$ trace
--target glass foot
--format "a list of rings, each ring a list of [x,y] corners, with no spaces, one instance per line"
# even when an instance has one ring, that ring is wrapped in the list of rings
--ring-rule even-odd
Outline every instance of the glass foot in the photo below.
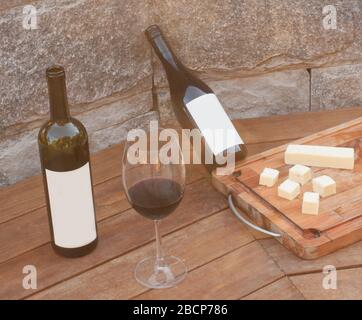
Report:
[[[185,265],[182,260],[176,257],[172,256],[165,256],[157,266],[156,263],[156,257],[149,257],[142,260],[138,263],[136,267],[134,272],[136,280],[141,284],[149,288],[159,289],[173,287],[184,279],[187,273],[187,269]]]

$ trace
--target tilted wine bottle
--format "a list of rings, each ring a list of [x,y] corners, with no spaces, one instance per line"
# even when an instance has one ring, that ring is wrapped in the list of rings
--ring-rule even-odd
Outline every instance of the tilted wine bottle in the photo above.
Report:
[[[38,136],[38,141],[48,213],[53,248],[61,255],[68,257],[80,257],[90,252],[97,246],[97,229],[96,224],[89,153],[88,138],[86,130],[81,122],[71,117],[69,111],[66,89],[65,72],[62,66],[54,66],[47,69],[46,74],[48,85],[50,108],[50,120],[43,125]]]
[[[239,161],[246,157],[247,150],[245,145],[215,94],[203,81],[198,78],[187,68],[183,65],[175,55],[167,42],[160,29],[157,25],[152,25],[146,29],[145,33],[165,69],[169,84],[172,104],[177,118],[182,127],[188,129],[198,128],[203,138],[203,144],[212,155],[212,163],[206,163],[205,148],[202,148],[200,156],[203,162],[210,171],[219,166],[217,159],[217,155],[228,153],[234,155],[234,160]],[[222,134],[222,139],[215,139],[217,132]],[[210,134],[213,130],[215,134]]]

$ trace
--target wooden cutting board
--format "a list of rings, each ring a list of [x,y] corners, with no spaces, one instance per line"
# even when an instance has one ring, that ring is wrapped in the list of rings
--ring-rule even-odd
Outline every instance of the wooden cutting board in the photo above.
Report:
[[[287,178],[290,165],[284,164],[284,155],[287,145],[281,146],[251,157],[237,164],[234,173],[228,176],[218,176],[213,172],[213,186],[225,195],[232,193],[234,201],[249,217],[255,224],[282,235],[276,239],[302,259],[314,259],[332,252],[362,239],[362,117],[357,119],[298,140],[292,143],[330,146],[351,147],[355,148],[355,170],[333,169],[312,167],[314,177],[321,175],[330,175],[337,183],[337,194],[325,198],[321,198],[319,216],[306,215],[301,213],[302,197],[304,191],[312,191],[312,184],[308,183],[302,187],[302,191],[298,198],[291,201],[283,199],[277,196],[277,186]],[[259,175],[265,167],[274,168],[280,171],[279,183],[272,187],[259,186]]]

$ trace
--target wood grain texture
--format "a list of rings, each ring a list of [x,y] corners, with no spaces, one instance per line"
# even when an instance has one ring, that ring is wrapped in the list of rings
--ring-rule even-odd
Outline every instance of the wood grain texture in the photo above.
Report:
[[[268,150],[285,144],[293,140],[289,139],[283,139],[285,140],[281,140],[269,142],[251,143],[247,144],[248,156],[252,156]]]
[[[87,256],[77,259],[69,259],[58,256],[53,251],[49,243],[17,256],[0,265],[0,299],[13,299],[22,298],[37,291],[30,292],[22,288],[22,270],[24,266],[30,264],[36,266],[38,273],[38,291],[74,276],[108,261],[149,242],[154,238],[154,231],[151,221],[142,217],[131,208],[120,214],[108,218],[98,223],[99,241],[97,249]],[[173,231],[227,208],[226,200],[213,188],[208,180],[204,179],[187,186],[184,198],[178,208],[168,217],[163,220],[162,231],[166,233]]]
[[[329,265],[331,264],[338,268],[344,268],[362,266],[362,241],[360,241],[347,247],[315,260],[303,260],[299,258],[280,244],[279,242],[274,239],[260,240],[260,242],[263,247],[283,271],[288,275],[305,274],[303,273],[317,272],[321,271],[325,265]]]
[[[236,128],[243,138],[248,144],[273,142],[286,139],[295,140],[302,137],[308,136],[315,133],[357,118],[362,116],[362,108],[344,108],[346,109],[333,110],[318,112],[296,113],[285,115],[280,115],[234,121]]]
[[[37,247],[45,244],[50,241],[50,236],[48,222],[48,218],[45,206],[30,213],[11,220],[5,223],[0,224],[0,262],[5,261]],[[124,211],[131,207],[127,200],[123,191],[121,177],[116,177],[94,187],[97,222],[101,221],[108,217]]]
[[[283,277],[283,278],[272,283],[250,294],[243,298],[243,300],[304,300],[304,296],[302,294],[295,286],[287,277]]]
[[[190,272],[187,278],[176,287],[163,290],[151,290],[137,297],[137,299],[160,299],[164,300],[171,299],[239,299],[258,288],[266,285],[271,282],[281,278],[283,274],[274,262],[265,252],[257,242],[252,243],[242,247],[197,269]]]
[[[323,280],[326,275],[321,272],[291,277],[289,278],[302,294],[309,300],[361,300],[362,294],[362,268],[352,268],[354,269],[342,270],[337,270],[337,285],[336,289],[325,289],[323,286]]]
[[[40,208],[30,211],[0,224],[0,263],[35,248],[45,244],[50,241],[50,236],[48,222],[48,218],[44,204]],[[121,176],[107,179],[100,184],[96,184],[94,188],[96,215],[97,221],[99,222],[113,215],[123,212],[131,207],[124,193]],[[189,184],[201,179],[207,174],[206,169],[200,166],[193,167],[189,166],[187,183]],[[99,176],[98,181],[101,179]]]
[[[279,183],[284,180],[288,177],[288,171],[291,166],[284,163],[284,155],[286,145],[274,148],[263,153],[250,157],[236,165],[235,172],[240,172],[241,176],[218,176],[213,172],[213,184],[217,189],[225,194],[232,193],[238,204],[247,211],[254,220],[258,220],[283,236],[277,239],[301,258],[308,259],[315,259],[362,239],[362,214],[360,210],[362,203],[362,162],[361,157],[362,117],[298,140],[292,143],[299,144],[307,144],[350,147],[354,148],[356,156],[354,170],[312,168],[313,176],[326,175],[330,176],[337,182],[337,194],[320,199],[320,213],[316,216],[301,214],[302,195],[305,191],[312,191],[312,183],[304,185],[299,196],[291,201],[279,197],[277,190]],[[266,166],[280,171],[279,182],[273,187],[259,186],[259,177],[261,172]]]
[[[104,264],[67,281],[61,283],[49,289],[32,296],[31,299],[114,299],[128,299],[147,291],[148,289],[138,284],[134,277],[133,272],[136,265],[142,258],[154,255],[154,243],[151,243]],[[201,220],[191,225],[170,234],[164,237],[163,241],[165,252],[182,258],[190,271],[242,246],[254,241],[252,237],[245,228],[240,224],[235,224],[235,219],[229,209]],[[228,238],[224,237],[226,227],[228,231]],[[214,237],[209,237],[211,233]]]
[[[39,208],[45,207],[45,201],[43,185],[41,176],[36,176],[20,182],[9,187],[0,189],[0,223],[10,220]],[[123,150],[123,145],[118,145],[91,156],[93,183],[96,185],[121,174],[121,157]],[[20,197],[16,195],[22,195]]]

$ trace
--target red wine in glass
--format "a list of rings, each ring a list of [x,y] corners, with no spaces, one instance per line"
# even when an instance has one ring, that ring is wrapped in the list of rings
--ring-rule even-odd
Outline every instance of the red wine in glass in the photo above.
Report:
[[[183,188],[178,182],[165,178],[148,178],[150,179],[145,179],[138,182],[129,189],[128,192],[131,203],[136,211],[147,218],[154,220],[159,220],[164,218],[174,211],[182,199],[183,195]]]

